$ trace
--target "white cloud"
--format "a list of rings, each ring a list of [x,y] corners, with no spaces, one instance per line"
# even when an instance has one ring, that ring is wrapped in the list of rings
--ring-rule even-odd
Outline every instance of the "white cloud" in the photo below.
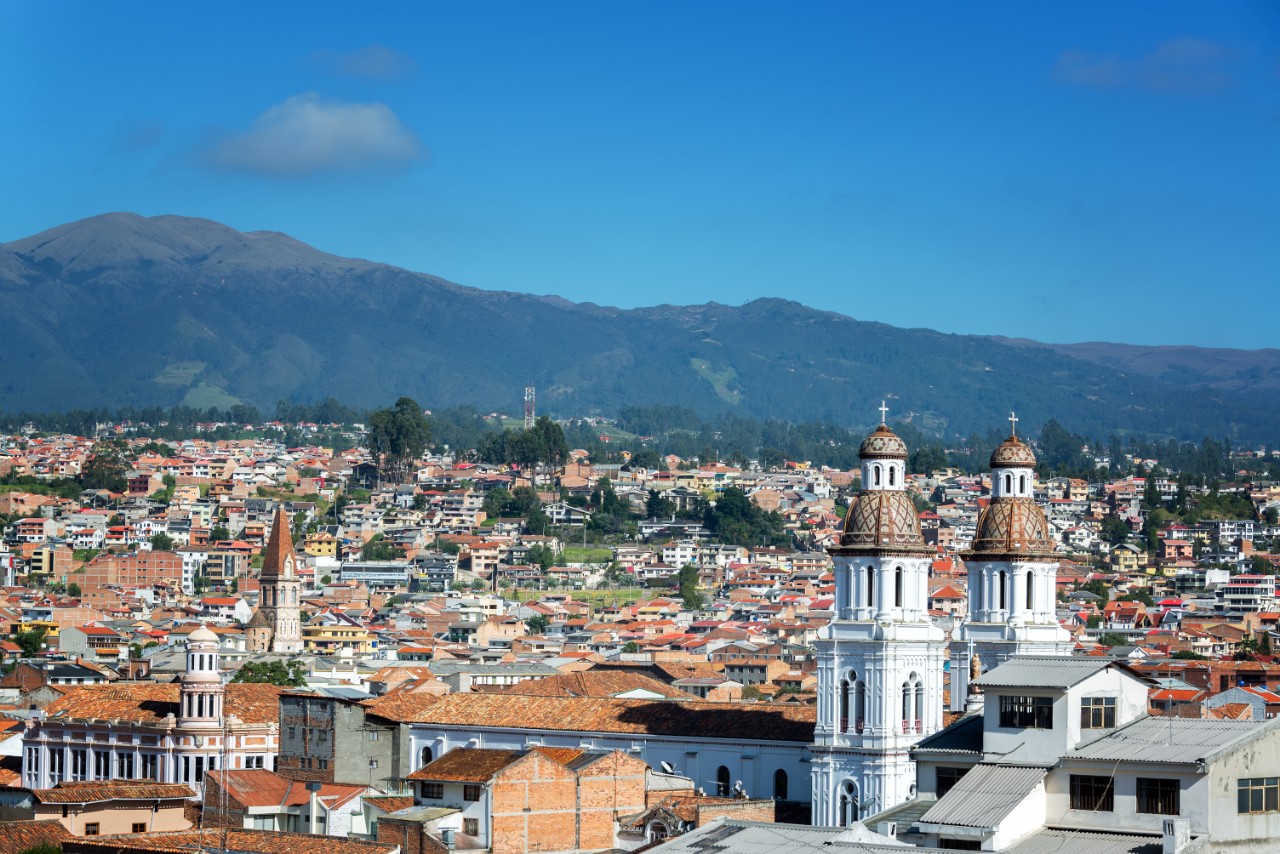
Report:
[[[281,176],[304,176],[323,172],[364,170],[369,168],[401,166],[421,156],[422,146],[416,135],[404,126],[388,106],[380,103],[361,104],[325,101],[313,92],[294,96],[264,112],[247,131],[227,137],[211,152],[210,161],[219,168]]]

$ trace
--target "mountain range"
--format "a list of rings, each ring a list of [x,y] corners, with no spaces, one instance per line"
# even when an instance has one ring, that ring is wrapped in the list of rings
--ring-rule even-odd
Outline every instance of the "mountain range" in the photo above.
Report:
[[[198,218],[111,213],[61,226],[0,246],[0,295],[6,308],[0,363],[0,408],[10,411],[178,404],[225,407],[242,400],[270,412],[278,399],[313,400],[330,396],[359,407],[385,406],[402,394],[434,407],[467,403],[517,413],[525,385],[536,386],[540,411],[563,415],[610,414],[625,405],[674,404],[711,416],[729,413],[794,421],[827,420],[854,426],[872,423],[882,397],[896,413],[941,436],[998,428],[1013,408],[1031,429],[1053,417],[1070,429],[1100,438],[1114,432],[1258,442],[1274,439],[1280,411],[1280,352],[1106,344],[1047,344],[1028,339],[957,335],[859,320],[781,299],[758,299],[740,306],[716,304],[624,309],[515,292],[479,290],[380,263],[332,256],[277,232],[244,232]],[[1047,316],[1036,337],[1053,337],[1052,318]]]

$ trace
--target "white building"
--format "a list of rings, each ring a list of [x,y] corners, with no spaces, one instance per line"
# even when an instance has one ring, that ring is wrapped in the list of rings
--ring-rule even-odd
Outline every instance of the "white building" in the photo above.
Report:
[[[830,551],[835,564],[836,618],[820,632],[816,643],[818,662],[818,713],[811,775],[813,824],[844,826],[861,817],[897,805],[914,796],[914,767],[908,749],[942,727],[943,680],[946,640],[943,631],[932,623],[928,610],[928,577],[934,550],[925,545],[916,508],[905,490],[907,449],[901,439],[883,423],[860,445],[863,489],[849,507],[839,545]]]

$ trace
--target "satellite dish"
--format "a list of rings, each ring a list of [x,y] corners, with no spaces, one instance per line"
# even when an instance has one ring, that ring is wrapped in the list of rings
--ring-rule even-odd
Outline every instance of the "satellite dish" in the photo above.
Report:
[[[669,774],[675,774],[675,769],[669,762],[661,761],[660,766],[663,772]]]

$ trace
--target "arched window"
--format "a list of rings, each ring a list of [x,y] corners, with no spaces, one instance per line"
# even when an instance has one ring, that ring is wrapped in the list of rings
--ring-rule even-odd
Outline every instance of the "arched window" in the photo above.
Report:
[[[848,732],[849,722],[850,688],[850,681],[844,678],[841,682],[839,717],[839,732]]]
[[[875,608],[874,594],[875,580],[875,569],[873,565],[866,568],[866,588],[867,592],[866,601],[867,608]]]
[[[776,769],[774,776],[774,800],[788,800],[788,777],[786,771],[782,769]]]
[[[857,786],[853,781],[847,780],[841,786],[839,805],[839,820],[842,826],[848,826],[859,817]]]
[[[1007,573],[1004,569],[999,571],[999,609],[1003,610],[1007,608]]]
[[[717,789],[717,795],[721,797],[727,797],[731,789],[731,778],[729,769],[723,765],[718,768],[716,777]]]
[[[1035,610],[1035,577],[1029,572],[1025,575],[1026,581],[1026,610]]]
[[[913,704],[914,700],[914,693],[912,684],[908,681],[903,683],[901,687],[902,699],[902,732],[910,732],[914,718]]]
[[[1019,493],[1026,493],[1026,475],[1019,475]]]
[[[854,701],[853,706],[855,731],[859,734],[863,732],[866,713],[866,686],[864,682],[859,680],[854,682],[853,688],[854,692]]]
[[[888,468],[888,482],[889,486],[895,486],[895,473],[896,467],[891,465]]]
[[[426,766],[428,764],[433,760],[433,752],[431,747],[426,746],[421,749],[420,758],[420,767]]]
[[[895,569],[895,607],[903,607],[904,589],[904,569],[900,566]]]
[[[659,842],[665,840],[668,836],[668,830],[665,824],[660,821],[655,821],[651,823],[649,831],[649,842]]]
[[[924,686],[922,680],[916,675],[914,687],[915,696],[914,709],[914,722],[915,732],[919,733],[923,731],[923,709],[925,708],[924,701]]]
[[[873,467],[874,477],[874,486],[881,486],[881,467],[877,465]]]
[[[1012,492],[1012,476],[1006,473],[1005,478],[1005,493],[1008,494]]]

